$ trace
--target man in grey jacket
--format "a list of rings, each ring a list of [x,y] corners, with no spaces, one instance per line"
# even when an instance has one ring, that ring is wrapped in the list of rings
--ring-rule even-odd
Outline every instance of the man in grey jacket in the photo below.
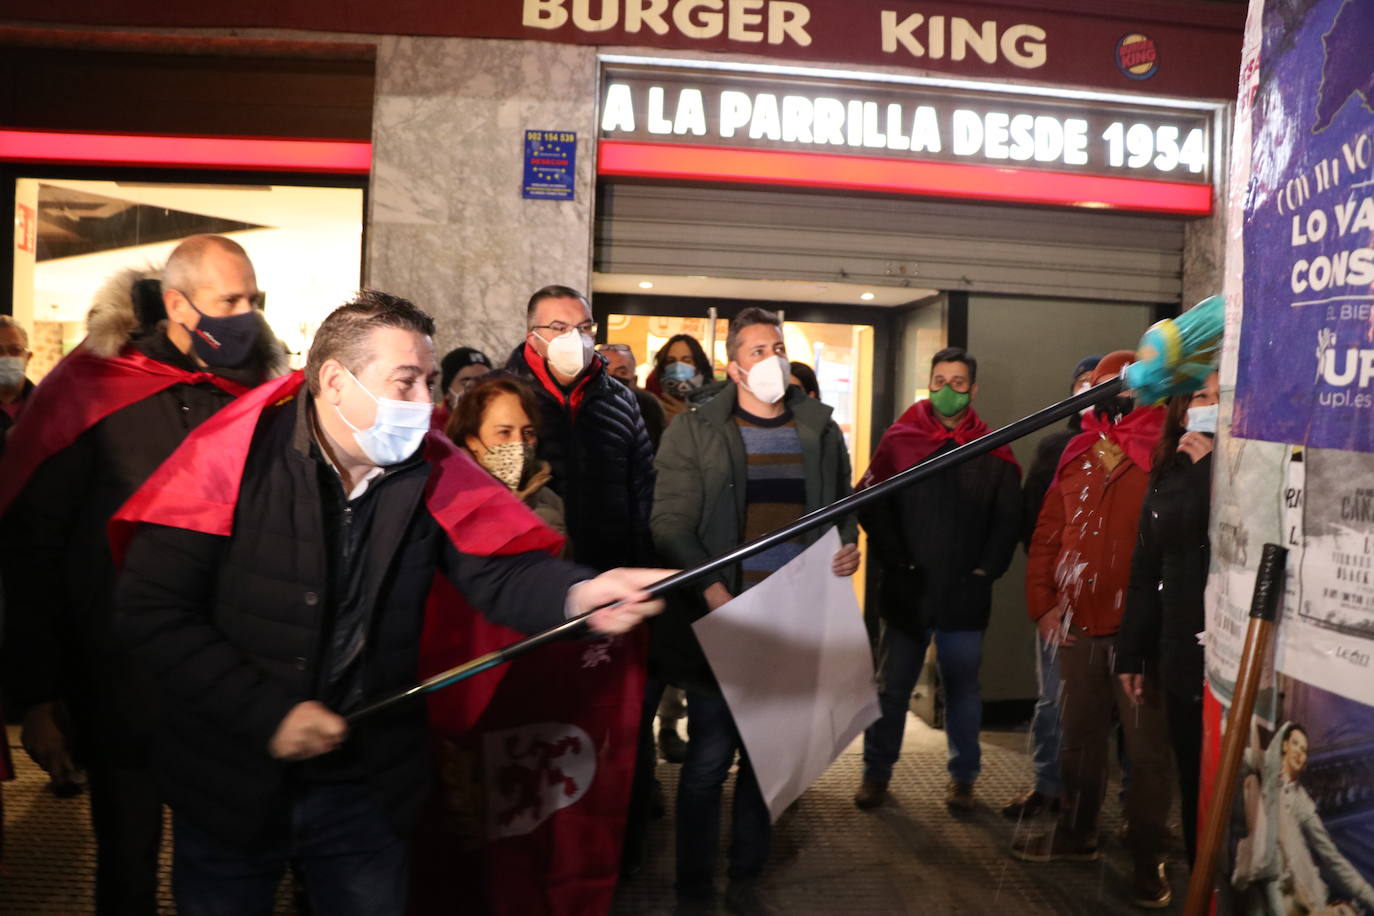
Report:
[[[732,321],[727,342],[729,383],[706,391],[665,431],[656,460],[657,481],[651,526],[655,546],[664,559],[686,569],[766,533],[849,494],[852,481],[847,449],[829,408],[787,384],[789,371],[779,317],[761,308],[746,308]],[[738,752],[739,766],[736,781],[726,903],[733,912],[772,912],[758,895],[757,881],[768,856],[770,818],[731,713],[689,624],[783,566],[823,533],[818,531],[769,549],[718,575],[697,594],[680,596],[670,605],[669,617],[654,632],[651,656],[663,680],[686,689],[690,709],[688,754],[682,768],[677,799],[677,892],[687,906],[710,900],[718,839],[722,785]],[[835,575],[852,576],[859,562],[853,519],[840,525],[844,545],[832,561]]]

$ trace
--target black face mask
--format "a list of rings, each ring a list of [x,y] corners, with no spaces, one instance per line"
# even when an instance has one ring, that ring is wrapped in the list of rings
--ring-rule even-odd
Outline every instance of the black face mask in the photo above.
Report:
[[[1099,403],[1095,408],[1098,414],[1111,422],[1116,422],[1133,410],[1135,405],[1134,398],[1125,396],[1117,396]]]
[[[197,328],[185,328],[191,336],[193,349],[196,355],[209,366],[221,368],[231,368],[240,366],[247,360],[257,342],[261,329],[260,320],[255,310],[241,314],[224,317],[210,317],[201,312],[187,298],[187,302],[201,316]]]

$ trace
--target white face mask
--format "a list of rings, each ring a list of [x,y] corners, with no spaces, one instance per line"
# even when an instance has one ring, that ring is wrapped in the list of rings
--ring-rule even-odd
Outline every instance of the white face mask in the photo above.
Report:
[[[566,376],[577,376],[590,363],[593,352],[592,339],[573,328],[547,342],[547,361],[554,370]]]
[[[1219,405],[1214,404],[1204,406],[1188,408],[1186,426],[1188,432],[1216,434],[1219,411]]]
[[[21,356],[6,356],[0,358],[0,387],[7,388],[17,387],[24,382],[25,358]]]
[[[378,397],[371,392],[345,367],[345,371],[360,389],[377,403],[376,416],[371,426],[363,431],[350,423],[336,404],[336,410],[345,424],[354,431],[354,438],[363,453],[377,466],[387,466],[400,463],[414,455],[430,428],[432,405],[428,402],[416,402]]]
[[[747,371],[743,387],[761,401],[772,405],[782,399],[786,392],[791,366],[783,356],[772,356],[762,360]]]

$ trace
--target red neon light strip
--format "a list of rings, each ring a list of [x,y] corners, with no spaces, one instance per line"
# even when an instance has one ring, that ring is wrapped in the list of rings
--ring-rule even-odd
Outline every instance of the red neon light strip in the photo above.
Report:
[[[1069,173],[1045,170],[920,161],[817,152],[694,146],[636,141],[601,140],[598,149],[598,175],[607,176],[723,182],[849,190],[1205,216],[1212,212],[1211,185]]]
[[[367,174],[371,166],[371,143],[363,141],[351,141],[136,135],[15,130],[0,130],[0,161],[121,166],[175,167],[179,168]]]

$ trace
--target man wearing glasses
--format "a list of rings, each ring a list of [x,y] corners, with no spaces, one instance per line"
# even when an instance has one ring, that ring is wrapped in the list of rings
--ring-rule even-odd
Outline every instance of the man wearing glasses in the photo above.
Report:
[[[629,345],[621,343],[609,344],[598,345],[597,350],[606,361],[609,374],[624,384],[630,389],[636,400],[653,448],[656,452],[666,422],[658,398],[639,387],[636,375],[636,361],[632,349]]]
[[[99,291],[87,321],[88,337],[43,380],[11,432],[11,444],[0,463],[0,552],[7,599],[5,680],[10,695],[23,712],[22,741],[29,754],[59,784],[69,781],[80,765],[88,774],[97,851],[97,913],[155,914],[162,809],[150,766],[150,689],[113,639],[115,575],[105,531],[111,516],[196,427],[244,391],[286,370],[284,350],[267,328],[254,269],[242,247],[226,237],[203,235],[185,239],[170,255],[159,279],[126,270]]]
[[[26,376],[27,367],[32,354],[28,346],[27,334],[24,328],[9,315],[0,315],[0,455],[3,454],[8,431],[16,421],[35,386]]]
[[[534,388],[541,410],[540,456],[549,462],[553,475],[549,486],[564,499],[572,555],[577,562],[602,570],[623,566],[647,565],[650,558],[649,516],[654,491],[653,448],[632,391],[609,374],[606,360],[594,352],[595,325],[587,299],[571,287],[552,285],[533,293],[527,307],[527,336],[511,355],[506,368]]]
[[[934,640],[945,705],[949,781],[945,801],[952,812],[965,812],[975,807],[973,788],[980,771],[979,735],[982,707],[979,680],[983,636],[990,619],[992,583],[1006,571],[1020,534],[1020,470],[1009,448],[1002,447],[938,474],[858,513],[868,535],[871,553],[881,565],[879,680],[881,718],[864,732],[864,777],[854,803],[865,810],[883,803],[889,778],[900,751],[908,705],[930,641]],[[975,411],[977,360],[960,347],[948,347],[933,355],[928,399],[915,402],[884,435],[858,488],[870,487],[929,457],[974,440],[991,431]]]

